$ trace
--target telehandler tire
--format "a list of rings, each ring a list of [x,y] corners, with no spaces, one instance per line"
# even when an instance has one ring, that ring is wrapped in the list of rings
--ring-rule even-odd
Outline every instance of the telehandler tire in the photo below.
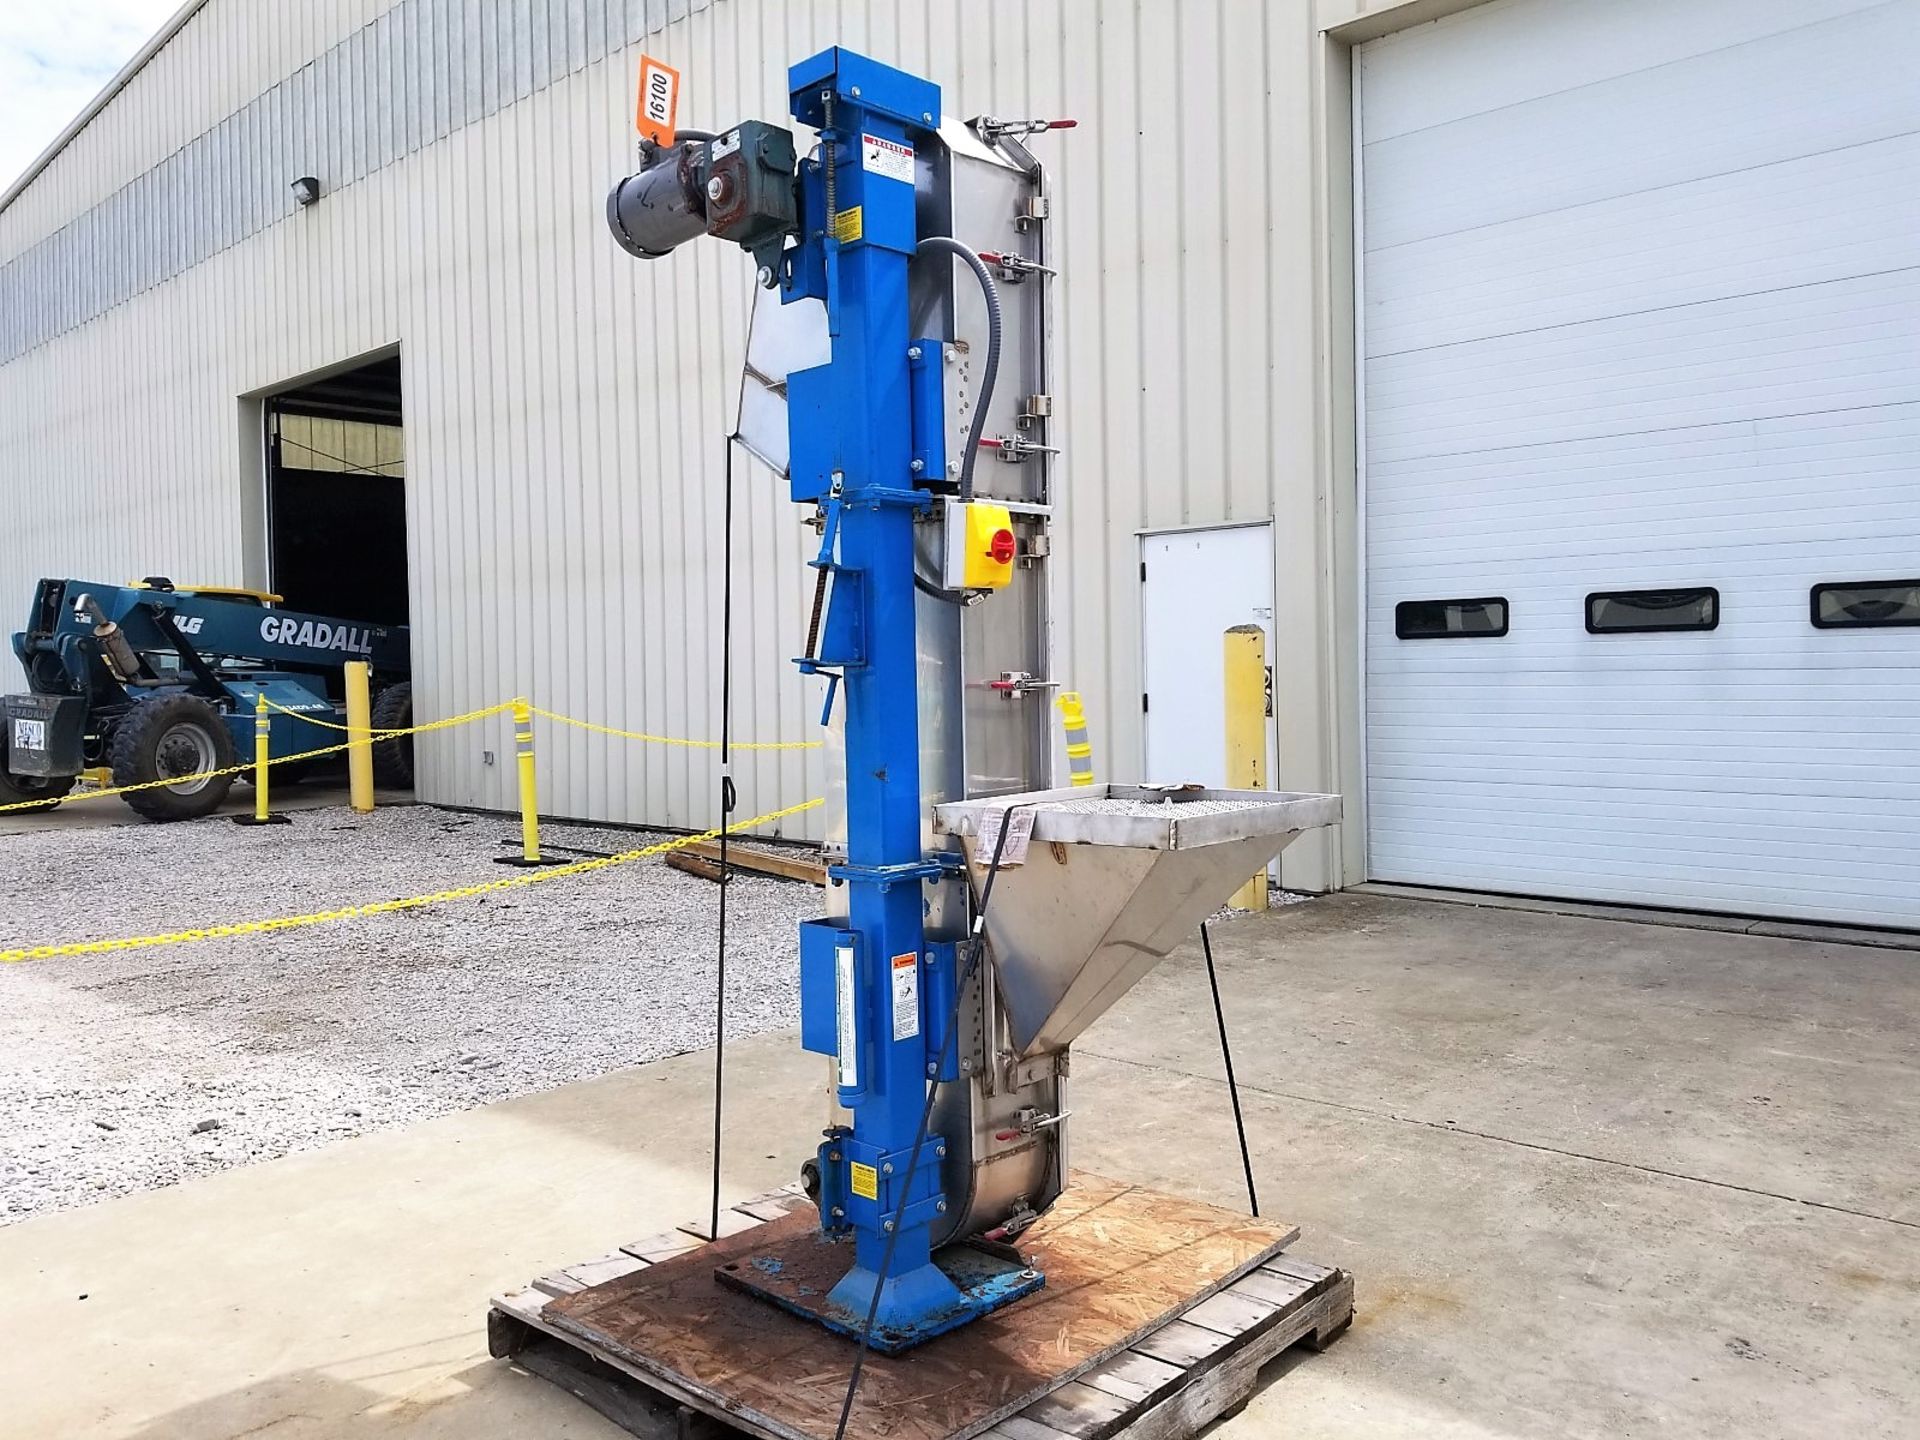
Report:
[[[0,765],[0,807],[21,807],[0,809],[0,815],[16,815],[40,813],[56,808],[61,798],[71,791],[78,778],[73,776],[45,777],[14,775]]]
[[[410,789],[414,784],[413,735],[407,734],[374,740],[371,748],[375,781],[381,788]],[[413,723],[413,708],[410,682],[401,680],[381,690],[372,703],[370,714],[371,727],[374,731],[410,728]]]
[[[115,726],[108,753],[115,786],[146,784],[172,777],[190,777],[236,764],[234,744],[225,719],[211,704],[195,696],[175,694],[141,701]],[[230,774],[133,791],[123,797],[129,807],[146,818],[161,821],[196,819],[213,813],[225,799],[235,778]]]

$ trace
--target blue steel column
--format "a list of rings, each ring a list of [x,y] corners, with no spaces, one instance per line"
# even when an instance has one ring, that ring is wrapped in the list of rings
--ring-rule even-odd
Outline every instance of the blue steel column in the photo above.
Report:
[[[924,954],[921,835],[913,519],[928,497],[914,488],[909,393],[908,263],[915,246],[912,182],[862,168],[863,135],[911,146],[911,130],[939,111],[938,87],[841,51],[829,51],[791,70],[795,117],[820,127],[829,118],[821,92],[832,91],[829,139],[836,157],[835,214],[844,217],[839,240],[829,236],[823,185],[808,184],[802,250],[818,245],[825,255],[802,255],[798,269],[823,260],[833,359],[804,386],[813,403],[792,407],[796,492],[802,487],[802,456],[818,456],[838,485],[839,524],[833,607],[860,604],[861,660],[844,668],[846,778],[849,926],[860,937],[863,981],[856,989],[865,1061],[846,1158],[873,1168],[877,1196],[846,1195],[855,1235],[855,1264],[830,1297],[847,1314],[864,1319],[878,1277],[887,1276],[875,1328],[936,1326],[964,1304],[958,1288],[931,1262],[930,1226],[938,1211],[940,1166],[927,1139],[898,1235],[889,1234],[925,1105],[929,1044],[916,1019],[913,1033],[896,1039],[892,963],[908,956],[919,978]],[[844,634],[848,616],[834,614],[828,628]],[[831,459],[820,451],[822,429],[831,431]]]

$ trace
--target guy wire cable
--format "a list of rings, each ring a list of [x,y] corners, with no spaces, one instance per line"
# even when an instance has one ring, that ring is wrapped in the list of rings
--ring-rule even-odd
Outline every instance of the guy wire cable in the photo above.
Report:
[[[731,664],[734,454],[737,431],[725,437],[721,653],[720,782],[721,829],[718,841],[719,855],[715,1065],[714,1074],[712,1158],[709,1241],[717,1241],[722,1175],[722,1138],[727,959],[726,944],[727,899],[730,880],[728,828],[737,797],[730,772],[731,716]]]
[[[948,1016],[940,1054],[934,1072],[936,1078],[927,1087],[926,1098],[890,1228],[841,1409],[833,1440],[843,1440],[869,1349],[880,1300],[891,1266],[922,1148],[928,1136],[932,1112],[942,1083],[937,1077],[943,1071],[955,1045],[966,988],[976,970],[985,945],[984,926],[1010,825],[1006,822],[1015,810],[1034,807],[1032,801],[1025,805],[1012,805],[1001,811],[1001,825],[982,890],[979,910],[973,921],[967,964],[956,980],[952,1010]]]
[[[1258,1219],[1259,1211],[1247,1137],[1228,1040],[1228,1035],[1207,924],[1204,920],[1199,926],[1220,1041],[1249,1200],[1250,1213]]]

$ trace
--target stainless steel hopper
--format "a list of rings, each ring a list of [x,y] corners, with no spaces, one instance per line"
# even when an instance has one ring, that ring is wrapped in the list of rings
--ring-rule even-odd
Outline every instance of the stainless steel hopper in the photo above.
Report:
[[[1024,863],[1000,868],[985,925],[1008,1033],[1020,1059],[1065,1048],[1244,883],[1301,833],[1341,819],[1339,796],[1175,787],[1110,785],[1020,793],[937,805],[934,830],[960,838],[970,864],[983,870],[991,860],[994,817],[1031,807],[1035,817]]]

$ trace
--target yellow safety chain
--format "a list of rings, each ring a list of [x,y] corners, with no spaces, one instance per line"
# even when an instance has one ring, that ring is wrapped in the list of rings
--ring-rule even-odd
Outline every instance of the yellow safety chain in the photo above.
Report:
[[[717,750],[721,748],[721,741],[678,738],[642,732],[624,730],[574,718],[535,706],[530,708],[531,713],[555,722],[588,731],[618,738],[683,747]],[[731,748],[738,750],[763,751],[802,750],[820,748],[823,741],[807,741],[759,742],[732,742]]]
[[[253,761],[208,771],[119,786],[71,792],[61,796],[0,805],[0,813],[28,809],[44,810],[58,805],[158,788],[169,787],[222,776],[249,773],[255,768]],[[342,743],[282,757],[268,763],[273,764],[296,762],[340,752],[349,748],[349,744]]]
[[[253,761],[212,770],[119,786],[70,792],[66,795],[0,805],[0,814],[22,810],[44,810],[59,805],[152,789],[170,787],[231,775],[250,773],[256,768]],[[508,702],[408,728],[367,732],[370,739],[425,732],[457,726],[507,711],[512,707]],[[343,752],[362,742],[351,740],[269,760],[269,764],[286,764]],[[345,730],[349,727],[330,725],[326,728]]]
[[[617,738],[691,748],[720,749],[720,741],[673,737],[612,727],[572,717],[530,704],[529,713],[564,725]],[[759,742],[733,742],[733,749],[765,751],[820,749],[822,741]],[[347,732],[351,728],[280,707],[269,700],[269,706],[279,712],[324,728]],[[368,732],[375,738],[412,733],[409,729],[375,730]],[[489,710],[475,714],[497,713],[510,709],[512,701]]]
[[[735,833],[808,811],[825,804],[817,798],[726,826],[608,856],[597,857],[547,869],[525,871],[469,886],[303,914],[215,925],[158,934],[0,950],[0,963],[12,964],[41,959],[143,949],[205,940],[269,933],[413,909],[525,887],[565,877],[599,871],[717,839],[724,831]]]
[[[426,732],[467,723],[512,710],[512,702],[508,701],[440,720],[407,727],[369,728],[363,732],[373,740]],[[279,713],[318,727],[344,733],[361,733],[354,727],[325,720],[280,706],[269,698],[266,702],[269,708]]]

